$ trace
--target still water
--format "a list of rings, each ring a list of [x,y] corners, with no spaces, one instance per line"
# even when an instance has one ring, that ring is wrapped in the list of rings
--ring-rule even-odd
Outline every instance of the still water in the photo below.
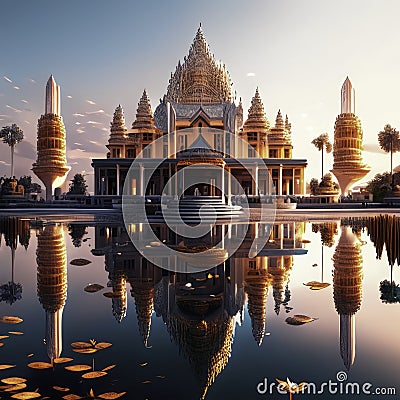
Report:
[[[290,395],[277,393],[276,379],[310,383],[318,391],[325,382],[323,394],[294,394],[293,398],[351,399],[400,398],[399,366],[400,360],[399,330],[400,306],[400,291],[396,285],[400,280],[399,265],[400,219],[392,215],[358,218],[352,217],[328,220],[279,220],[269,230],[262,224],[254,223],[246,230],[244,243],[230,259],[222,257],[219,265],[209,270],[191,274],[175,273],[155,266],[140,255],[130,241],[123,224],[84,216],[72,220],[67,216],[47,219],[43,225],[29,218],[0,218],[0,316],[14,316],[24,320],[18,324],[0,324],[0,349],[0,364],[15,366],[0,371],[0,378],[25,377],[27,388],[20,391],[37,391],[41,396],[53,399],[95,397],[109,392],[126,393],[121,399],[287,399]],[[182,249],[182,262],[190,262],[190,246],[161,224],[152,227],[162,241]],[[249,258],[250,242],[268,234],[266,246],[258,257]],[[97,349],[93,343],[88,351],[76,352],[71,343],[91,341],[111,343],[109,348]],[[212,245],[221,232],[239,233],[240,226],[219,226],[212,231],[207,245]],[[285,319],[298,314],[313,317],[313,321],[299,325],[288,324]],[[108,374],[92,379],[81,377],[85,372],[105,370]],[[79,364],[88,365],[89,371],[73,372],[64,368]],[[27,365],[34,362],[52,363],[52,368],[34,369]],[[363,384],[371,392],[397,392],[390,395],[364,394],[361,389]],[[8,398],[18,392],[5,392],[6,384],[0,390],[0,398]],[[146,237],[139,225],[131,228],[143,241]],[[350,394],[352,389],[346,383],[357,383],[361,394]],[[89,284],[99,284],[98,291],[87,292]],[[321,282],[330,284],[319,290],[315,290]],[[114,394],[97,398],[117,398]]]

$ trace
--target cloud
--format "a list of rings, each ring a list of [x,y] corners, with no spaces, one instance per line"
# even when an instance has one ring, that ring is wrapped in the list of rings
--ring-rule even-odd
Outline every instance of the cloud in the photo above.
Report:
[[[19,113],[23,111],[22,110],[15,108],[7,104],[6,107],[7,108],[8,108],[14,111],[15,112]]]
[[[94,101],[90,100],[86,100],[87,103],[92,105],[96,105],[96,103]]]
[[[3,76],[3,77],[7,82],[12,83],[14,82],[9,78],[7,76]]]
[[[249,72],[245,75],[248,77],[254,77],[257,75],[253,72]]]
[[[24,103],[27,104],[28,104],[28,101],[23,99],[23,100],[20,101]]]
[[[363,145],[364,151],[376,154],[382,154],[385,152],[380,148],[379,144],[371,143],[366,143],[364,144]]]
[[[73,116],[78,117],[83,117],[86,115],[79,113],[74,113]]]
[[[34,84],[37,82],[35,80],[30,78],[29,81]]]
[[[88,121],[87,124],[96,125],[102,125],[102,123],[95,121]]]
[[[72,96],[68,95],[67,97],[68,99],[72,99]]]
[[[77,129],[76,132],[79,133],[85,133],[85,131],[81,129]]]
[[[14,89],[19,90],[20,90],[20,87],[16,86],[13,86]]]

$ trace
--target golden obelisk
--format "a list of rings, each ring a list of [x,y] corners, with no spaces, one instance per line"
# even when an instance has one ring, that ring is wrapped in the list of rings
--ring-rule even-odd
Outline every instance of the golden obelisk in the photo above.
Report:
[[[340,187],[342,196],[347,195],[350,187],[356,182],[364,177],[370,171],[370,167],[363,163],[362,158],[362,149],[363,151],[362,140],[363,136],[362,131],[361,122],[355,114],[355,91],[348,77],[347,77],[341,89],[341,113],[337,118],[335,123],[333,152],[334,160],[333,169],[330,171],[337,177]]]
[[[38,121],[37,140],[37,159],[33,166],[32,170],[44,184],[46,188],[46,201],[52,201],[53,189],[62,186],[71,167],[67,166],[66,155],[66,133],[64,124],[60,112],[60,87],[56,83],[53,76],[51,75],[46,86],[45,114],[41,116]]]
[[[333,279],[334,299],[335,306],[340,318],[340,352],[346,369],[349,371],[355,360],[355,315],[361,306],[362,294],[362,281],[363,277],[362,266],[361,244],[356,235],[352,232],[352,228],[347,226],[341,226],[341,235],[333,257],[334,265]]]
[[[51,361],[60,356],[62,349],[62,316],[67,294],[67,257],[63,229],[62,225],[46,225],[38,235],[36,255],[37,257],[37,284],[38,298],[46,313],[46,341],[47,353]]]

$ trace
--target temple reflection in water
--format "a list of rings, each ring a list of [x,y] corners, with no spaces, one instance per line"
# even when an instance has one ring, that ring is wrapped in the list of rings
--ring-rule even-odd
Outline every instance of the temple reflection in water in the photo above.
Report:
[[[227,259],[221,256],[219,265],[206,271],[195,273],[173,272],[159,268],[140,255],[131,242],[125,228],[121,226],[96,226],[94,255],[105,256],[105,267],[108,272],[109,284],[113,289],[112,311],[117,321],[121,322],[127,313],[127,283],[130,284],[132,296],[135,302],[138,326],[144,345],[148,347],[152,312],[162,318],[171,337],[188,360],[199,382],[201,389],[201,398],[204,398],[208,388],[227,364],[231,351],[236,323],[242,323],[246,299],[251,320],[252,333],[257,345],[261,345],[265,335],[268,291],[271,287],[273,293],[275,313],[279,313],[281,307],[287,308],[290,299],[289,276],[295,254],[305,254],[302,241],[305,222],[278,223],[271,227],[267,224],[255,223],[248,227],[244,225],[218,225],[202,238],[202,245],[206,247],[223,242],[222,236],[228,232],[233,237],[239,234],[239,230],[248,228],[244,235],[245,239],[233,257]],[[176,248],[187,249],[193,246],[192,242],[167,229],[164,224],[150,226],[161,241]],[[144,226],[138,224],[127,227],[134,233],[136,239],[146,243],[150,237]],[[251,257],[252,243],[268,234],[268,241],[257,257]],[[172,261],[176,265],[185,261],[191,255],[182,251],[182,255]],[[148,256],[159,257],[157,249],[148,244]],[[160,260],[170,264],[172,260]],[[215,257],[220,257],[219,252],[215,252]]]

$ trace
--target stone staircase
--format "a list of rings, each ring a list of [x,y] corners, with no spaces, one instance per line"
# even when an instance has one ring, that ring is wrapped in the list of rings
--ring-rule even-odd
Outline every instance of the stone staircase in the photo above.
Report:
[[[192,223],[219,221],[244,219],[246,216],[242,207],[223,204],[220,197],[208,196],[187,196],[179,200],[172,200],[168,202],[166,207],[163,207],[163,215],[165,219],[172,220],[179,220],[179,216],[185,223]]]

